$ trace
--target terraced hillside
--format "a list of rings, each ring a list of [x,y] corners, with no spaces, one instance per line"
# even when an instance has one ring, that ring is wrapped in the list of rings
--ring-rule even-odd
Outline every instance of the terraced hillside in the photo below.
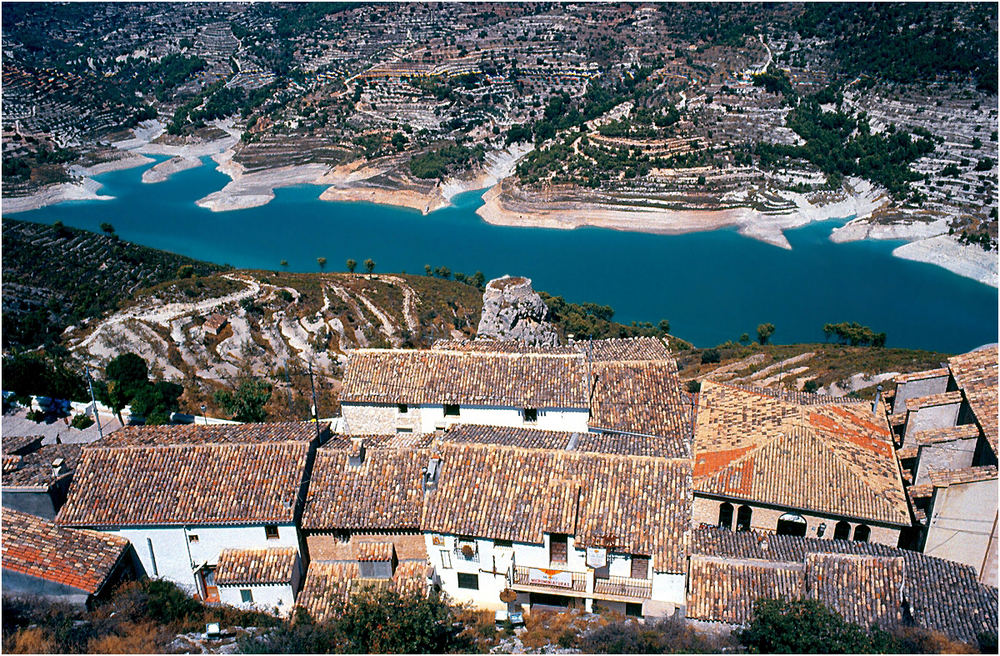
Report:
[[[186,275],[205,276],[223,270],[220,266],[122,241],[116,237],[65,227],[54,227],[4,218],[3,223],[2,289],[3,303],[3,345],[5,349],[15,346],[32,347],[53,342],[69,324],[78,323],[117,308],[119,303],[138,290]]]
[[[308,417],[311,390],[308,372],[311,362],[322,416],[334,413],[347,350],[362,347],[424,347],[441,338],[467,338],[474,335],[482,305],[480,289],[470,285],[424,276],[385,274],[298,274],[257,271],[241,271],[214,275],[207,278],[170,281],[142,291],[128,308],[91,325],[71,330],[65,336],[65,345],[81,360],[100,370],[115,355],[131,351],[144,357],[156,377],[183,383],[185,390],[182,408],[199,415],[201,403],[214,409],[214,390],[233,387],[248,377],[272,384],[271,417]]]

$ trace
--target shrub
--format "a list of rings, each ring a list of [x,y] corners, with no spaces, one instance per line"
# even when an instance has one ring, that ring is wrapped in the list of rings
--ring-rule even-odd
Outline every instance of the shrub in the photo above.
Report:
[[[88,428],[95,423],[94,419],[88,414],[77,414],[72,418],[71,427],[82,430]]]
[[[720,362],[721,357],[718,349],[714,348],[710,348],[702,352],[701,357],[701,363],[704,364],[716,363]]]
[[[587,632],[578,641],[582,651],[592,653],[690,653],[722,651],[723,646],[715,639],[699,633],[679,618],[665,618],[658,621],[651,621],[643,624],[630,620],[615,621]]]
[[[898,641],[884,631],[874,628],[870,631],[861,626],[848,622],[839,614],[818,601],[810,600],[759,599],[755,604],[751,620],[745,628],[736,631],[735,635],[744,646],[753,652],[762,653],[896,653],[899,649]]]
[[[813,393],[817,390],[819,386],[816,380],[809,380],[805,382],[805,383],[803,388],[805,392]]]
[[[26,415],[29,420],[37,423],[41,423],[45,420],[46,416],[45,412],[41,410],[31,410]]]

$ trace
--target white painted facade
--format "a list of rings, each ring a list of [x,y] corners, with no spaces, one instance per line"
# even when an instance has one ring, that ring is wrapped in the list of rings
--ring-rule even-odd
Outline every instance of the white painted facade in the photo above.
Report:
[[[241,549],[287,547],[294,547],[300,553],[297,530],[293,524],[277,524],[278,538],[267,538],[264,524],[245,526],[159,526],[126,527],[102,530],[127,538],[132,544],[148,577],[166,579],[175,583],[190,594],[202,594],[195,571],[204,566],[215,567],[222,550],[228,548]]]
[[[572,536],[567,539],[566,563],[553,563],[550,559],[550,534],[544,534],[542,543],[528,543],[496,544],[495,540],[482,538],[466,539],[450,534],[425,533],[427,553],[441,589],[456,603],[470,603],[479,608],[490,610],[529,610],[531,592],[571,597],[580,600],[582,608],[591,611],[595,602],[605,608],[625,612],[625,600],[602,598],[607,596],[595,592],[595,570],[587,566],[585,549],[577,547]],[[669,614],[686,603],[684,574],[656,572],[650,563],[644,582],[650,586],[649,596],[629,598],[627,603],[642,604],[644,616]],[[515,582],[515,567],[554,571],[576,575],[574,589],[540,585],[520,585]],[[631,579],[632,558],[629,554],[608,553],[608,576]],[[510,605],[500,600],[500,593],[508,587],[517,591],[517,600]],[[470,558],[462,554],[462,545],[469,545],[474,552]],[[475,576],[476,589],[460,584],[460,580],[467,584],[470,576]]]
[[[219,602],[245,610],[255,610],[267,612],[286,617],[290,614],[294,605],[296,593],[301,588],[301,562],[297,557],[292,582],[280,584],[261,584],[219,585]],[[251,601],[244,601],[244,593],[249,593]]]
[[[975,569],[984,585],[997,586],[997,531],[998,515],[997,506],[998,482],[996,478],[986,480],[963,483],[953,483],[949,486],[935,488],[929,515],[929,521],[922,551],[926,554],[969,565]]]
[[[347,433],[355,435],[370,434],[390,434],[398,432],[431,433],[440,428],[449,428],[457,424],[466,424],[507,427],[519,427],[543,430],[573,432],[588,432],[589,408],[533,408],[536,412],[536,419],[530,422],[525,416],[525,408],[507,406],[458,404],[458,415],[445,415],[445,404],[385,404],[344,402],[342,408]]]

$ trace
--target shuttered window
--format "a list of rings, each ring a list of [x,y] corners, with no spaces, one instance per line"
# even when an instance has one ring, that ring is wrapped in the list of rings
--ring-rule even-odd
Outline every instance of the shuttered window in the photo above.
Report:
[[[567,563],[567,535],[552,535],[550,538],[550,561],[554,563]]]
[[[631,578],[637,578],[644,579],[648,578],[648,570],[649,558],[643,557],[633,556],[631,560]]]

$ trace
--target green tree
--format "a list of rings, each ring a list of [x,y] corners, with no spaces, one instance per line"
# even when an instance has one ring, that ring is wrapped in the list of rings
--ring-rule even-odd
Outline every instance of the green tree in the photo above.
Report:
[[[372,273],[377,263],[372,259],[368,258],[363,263],[368,274]]]
[[[897,641],[889,634],[874,627],[870,631],[858,625],[845,621],[841,615],[815,600],[759,599],[755,604],[751,620],[746,627],[735,632],[737,638],[751,653],[895,653],[898,646]]]
[[[136,392],[132,402],[132,412],[143,417],[146,425],[160,425],[169,423],[171,414],[179,410],[178,400],[184,389],[178,384],[164,381],[160,381],[153,384],[147,383]]]
[[[272,386],[266,381],[254,378],[245,378],[238,385],[235,390],[219,390],[215,392],[214,399],[234,420],[242,422],[257,423],[263,422],[267,416],[265,406],[271,400]]]
[[[144,359],[133,353],[125,353],[117,356],[111,360],[105,369],[104,385],[96,388],[95,393],[101,401],[108,404],[116,414],[120,422],[124,423],[121,412],[137,395],[150,385],[148,377],[148,368]],[[143,414],[136,411],[136,414]]]
[[[658,324],[658,330],[665,335],[670,332],[670,322],[666,319],[661,319]]]
[[[193,277],[195,272],[193,265],[187,264],[179,267],[177,271],[176,277],[179,279],[185,279]]]
[[[321,271],[325,270],[325,267],[327,263],[327,258],[323,257],[317,257],[316,261]]]
[[[357,264],[356,260],[352,259],[347,259],[346,264],[347,268],[350,273],[352,273],[355,271]]]
[[[102,222],[100,225],[100,229],[106,234],[110,236],[115,233],[115,228],[111,223],[107,222]]]
[[[281,266],[283,270],[287,271],[288,267],[288,261],[284,259],[283,258],[280,262],[280,266]]]
[[[739,343],[743,345],[748,345],[750,342],[750,338],[748,333],[744,332],[745,333],[742,333],[738,339]]]
[[[775,326],[770,323],[763,323],[757,326],[757,330],[758,342],[762,345],[766,345],[775,331]]]

